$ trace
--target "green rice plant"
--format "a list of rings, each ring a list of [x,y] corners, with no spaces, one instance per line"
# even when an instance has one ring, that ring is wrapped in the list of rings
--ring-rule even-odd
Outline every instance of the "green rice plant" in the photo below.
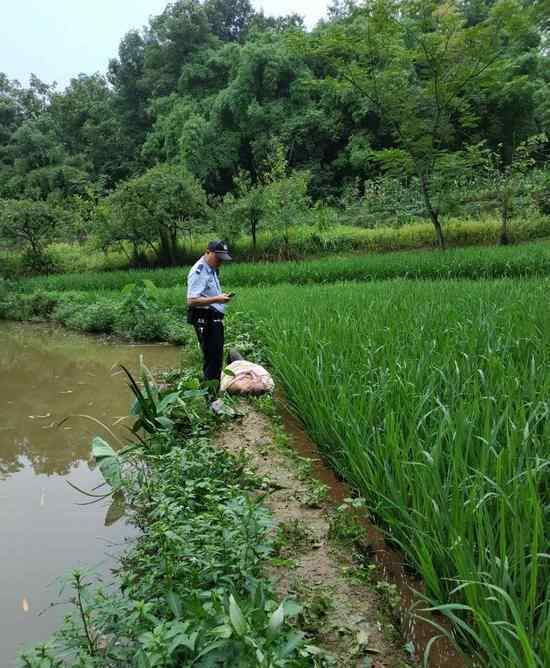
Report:
[[[285,387],[287,398],[330,463],[357,488],[391,542],[400,547],[426,584],[425,607],[437,609],[453,622],[454,637],[486,667],[523,666],[540,668],[550,665],[550,433],[550,310],[548,306],[550,279],[532,280],[403,282],[259,289],[241,295],[243,309],[255,313],[275,374]]]
[[[550,276],[550,244],[539,243],[508,247],[453,249],[444,253],[428,251],[418,252],[400,252],[385,254],[356,255],[299,261],[271,263],[235,263],[222,268],[222,279],[224,287],[231,288],[266,286],[287,283],[300,285],[334,283],[340,281],[371,281],[398,278],[421,279],[485,279],[507,277]],[[32,292],[37,290],[95,292],[121,290],[129,283],[152,280],[158,288],[178,288],[182,298],[186,283],[187,268],[123,271],[70,274],[33,278],[10,285],[11,291]]]

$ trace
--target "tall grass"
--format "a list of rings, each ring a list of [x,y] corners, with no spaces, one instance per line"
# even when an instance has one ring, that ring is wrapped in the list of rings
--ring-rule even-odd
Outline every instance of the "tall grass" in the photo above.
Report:
[[[436,246],[432,223],[424,222],[394,226],[389,225],[381,218],[371,222],[365,227],[361,205],[356,212],[354,207],[342,212],[335,209],[325,210],[331,221],[326,223],[322,212],[311,210],[303,221],[295,225],[289,232],[290,249],[294,257],[351,252],[382,252],[431,248]],[[57,273],[75,273],[126,270],[133,264],[131,246],[102,252],[93,237],[82,243],[54,243],[47,248],[48,256]],[[447,219],[444,226],[447,244],[451,247],[490,246],[497,244],[501,233],[501,221],[495,216],[481,219]],[[252,249],[250,237],[246,236],[230,239],[233,254],[237,260],[280,259],[283,246],[281,239],[270,230],[259,230],[257,250]],[[513,242],[526,242],[550,238],[550,216],[527,214],[511,222],[509,239]],[[190,263],[202,252],[211,238],[219,235],[214,230],[204,234],[190,236],[180,240],[177,253],[181,263]],[[20,254],[0,250],[0,277],[10,278],[25,275],[27,269]],[[139,260],[153,267],[159,262],[153,250],[147,249]]]
[[[276,372],[294,409],[333,466],[355,485],[390,538],[401,547],[426,583],[428,600],[453,621],[456,636],[477,654],[480,664],[497,668],[550,666],[550,350],[549,280],[417,283],[400,281],[367,285],[343,285],[250,291],[242,297],[246,311],[264,319],[261,331]]]
[[[413,279],[488,278],[538,276],[550,276],[550,244],[539,243],[509,247],[454,249],[444,253],[428,251],[331,257],[295,262],[261,263],[237,263],[225,265],[222,270],[222,283],[228,288],[286,283],[297,284],[332,283],[344,280],[355,281],[383,280],[401,277]],[[188,268],[79,273],[38,277],[18,282],[13,286],[16,291],[31,292],[39,289],[49,291],[86,291],[119,290],[129,283],[149,278],[160,288],[179,287],[184,290]]]

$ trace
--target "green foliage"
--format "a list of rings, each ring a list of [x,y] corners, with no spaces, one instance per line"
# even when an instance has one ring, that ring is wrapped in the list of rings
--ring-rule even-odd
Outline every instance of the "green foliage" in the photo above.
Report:
[[[523,189],[528,191],[524,195],[522,204],[525,204],[531,194],[525,186],[529,183],[523,176],[535,165],[534,154],[542,148],[548,141],[547,135],[535,135],[515,147],[509,163],[505,164],[502,155],[502,145],[498,146],[499,152],[492,151],[483,144],[469,148],[469,158],[479,168],[485,171],[493,187],[490,191],[482,194],[480,199],[491,200],[495,201],[502,219],[502,228],[500,238],[500,243],[506,244],[510,242],[509,223],[515,212],[519,193]]]
[[[274,153],[271,158],[269,168],[263,178],[266,184],[264,188],[263,199],[266,215],[266,221],[273,235],[275,243],[281,243],[281,257],[289,258],[291,254],[290,236],[292,228],[298,224],[306,212],[309,201],[307,192],[310,175],[306,172],[288,174],[288,165],[282,145],[277,144]]]
[[[484,216],[491,206],[454,185],[476,179],[465,157],[469,147],[483,141],[508,166],[514,161],[518,146],[540,132],[550,133],[550,88],[543,2],[504,0],[496,2],[403,2],[381,0],[363,5],[336,3],[326,20],[308,33],[297,15],[274,18],[255,12],[247,0],[176,0],[151,19],[145,28],[128,32],[121,40],[117,57],[110,62],[108,74],[77,75],[62,92],[32,76],[27,88],[0,73],[0,199],[41,201],[57,208],[57,236],[67,243],[92,237],[119,262],[126,253],[132,266],[177,263],[185,257],[177,239],[205,231],[206,198],[223,203],[211,221],[236,235],[251,235],[253,255],[300,255],[301,249],[289,248],[290,231],[297,223],[313,221],[321,211],[369,228],[430,219],[442,244],[448,216]],[[283,146],[287,167],[264,192],[274,146]],[[44,271],[52,271],[51,263],[37,263],[35,253],[22,261]],[[333,212],[325,206],[343,199],[351,206]],[[520,191],[529,190],[529,172],[517,179]],[[406,182],[405,187],[379,183],[391,176]],[[545,164],[549,155],[547,146],[536,157],[537,166]],[[69,263],[55,255],[55,266],[64,270]],[[310,196],[320,206],[309,211]],[[0,231],[0,248],[7,244]],[[89,255],[80,264],[90,267]],[[291,207],[280,206],[288,197]]]
[[[45,251],[47,244],[54,239],[58,222],[57,214],[47,203],[24,200],[5,200],[0,202],[0,237],[13,248],[24,250],[24,263],[32,271],[43,271],[49,267],[49,261]]]
[[[426,584],[425,607],[439,611],[452,623],[454,636],[484,665],[545,665],[550,661],[546,636],[550,615],[547,595],[550,573],[544,548],[550,537],[547,464],[549,455],[548,375],[540,371],[548,365],[549,349],[544,340],[550,324],[546,298],[548,279],[476,282],[395,282],[385,284],[317,286],[290,289],[286,286],[251,290],[243,299],[243,308],[252,312],[261,323],[256,327],[287,398],[333,467],[357,489],[391,541],[403,549]]]
[[[253,184],[249,172],[240,171],[235,180],[235,194],[229,193],[225,196],[221,204],[214,211],[216,226],[222,238],[236,239],[244,233],[250,236],[252,240],[252,252],[257,253],[257,238],[265,213],[265,194],[261,184]]]
[[[483,279],[504,277],[547,276],[550,272],[550,250],[546,243],[532,243],[506,248],[459,248],[449,250],[444,257],[430,251],[363,255],[363,254],[325,257],[300,261],[269,263],[234,263],[223,268],[223,282],[230,288],[265,286],[280,284],[325,284],[343,281],[373,281],[397,278],[422,279]],[[38,277],[9,284],[12,293],[31,293],[35,291],[78,291],[89,295],[91,300],[121,298],[105,291],[119,291],[130,282],[137,284],[141,281],[154,279],[156,286],[156,302],[151,302],[151,309],[161,306],[182,310],[182,287],[185,283],[185,270],[175,269],[120,271]],[[408,241],[413,249],[418,243],[427,244],[432,234],[430,226],[421,227],[422,237],[414,227],[408,236],[404,231],[398,242]],[[498,238],[501,222],[495,219],[492,228],[479,230],[479,245],[492,243]],[[447,226],[458,237],[475,233],[475,226],[463,230],[464,223]],[[363,230],[358,238],[351,238],[343,249],[352,250],[363,245]],[[550,227],[547,220],[540,220],[541,228],[534,228],[534,235],[543,230],[550,236]],[[518,220],[514,231],[523,231],[527,236],[532,229]],[[396,237],[395,230],[388,230],[386,239],[381,240],[390,246]],[[305,239],[304,249],[311,248],[311,240]],[[137,302],[137,319],[143,307]],[[138,296],[141,289],[136,287]]]
[[[364,158],[378,163],[385,169],[395,173],[415,174],[420,182],[426,213],[433,222],[439,243],[444,248],[444,237],[440,219],[445,190],[449,180],[449,152],[453,147],[457,133],[470,129],[476,122],[475,111],[465,96],[466,88],[472,88],[481,91],[495,83],[506,69],[507,63],[499,44],[500,35],[513,13],[503,3],[489,17],[469,26],[458,3],[451,1],[444,3],[428,2],[420,6],[416,3],[399,4],[389,0],[378,0],[357,11],[353,21],[336,22],[310,46],[312,53],[324,59],[335,73],[326,83],[343,94],[355,91],[394,139],[396,145],[368,150]],[[515,25],[518,35],[525,32],[528,21],[517,20]],[[513,32],[506,32],[506,39],[510,39]],[[454,162],[459,157],[459,153],[453,155]]]
[[[140,374],[141,388],[126,368],[122,367],[128,379],[128,384],[134,396],[134,401],[130,410],[130,415],[136,418],[132,430],[136,434],[143,431],[151,435],[156,435],[177,429],[178,433],[187,436],[196,436],[201,433],[201,425],[205,420],[207,390],[201,388],[199,381],[190,375],[179,378],[175,387],[167,388],[160,388],[155,381],[151,373],[141,360],[140,367]],[[162,436],[157,440],[163,444]],[[158,452],[156,447],[155,454],[163,454]]]
[[[143,279],[141,284],[128,284],[123,287],[113,326],[113,331],[118,334],[134,340],[153,341],[168,341],[179,344],[184,343],[188,340],[188,334],[182,325],[182,321],[164,309],[159,302],[157,287],[149,279]]]
[[[550,215],[550,178],[547,177],[535,195],[538,203],[539,208],[544,215]]]
[[[210,443],[206,438],[183,439],[175,436],[181,426],[176,422],[155,425],[142,419],[156,405],[156,417],[172,403],[156,395],[148,377],[143,391],[136,392],[143,426],[152,427],[144,440],[125,449],[137,463],[129,468],[117,465],[123,453],[115,454],[108,444],[96,439],[93,450],[101,466],[109,463],[106,477],[117,484],[124,470],[124,491],[142,533],[124,558],[119,574],[121,590],[108,592],[93,588],[90,578],[76,570],[64,585],[70,589],[74,610],[46,648],[38,648],[21,654],[20,666],[58,668],[62,656],[76,666],[141,666],[171,668],[182,665],[238,665],[247,668],[312,668],[324,665],[321,651],[306,643],[304,634],[295,629],[295,619],[302,608],[292,600],[277,602],[270,583],[262,577],[261,568],[272,549],[269,534],[273,522],[259,499],[253,500],[246,492],[250,485],[242,461]],[[182,377],[173,391],[183,397],[188,390],[181,390],[192,379]]]
[[[101,237],[105,246],[127,241],[131,243],[136,254],[145,245],[152,247],[158,254],[160,260],[166,264],[176,264],[178,249],[177,242],[179,234],[204,217],[206,209],[206,198],[200,185],[195,179],[180,168],[162,165],[151,169],[143,175],[121,185],[108,199],[108,208],[101,211],[97,219]]]

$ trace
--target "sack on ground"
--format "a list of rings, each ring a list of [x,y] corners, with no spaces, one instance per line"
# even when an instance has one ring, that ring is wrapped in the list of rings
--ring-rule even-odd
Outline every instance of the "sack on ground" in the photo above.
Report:
[[[274,386],[274,382],[268,371],[260,365],[244,360],[237,360],[228,365],[223,371],[221,379],[220,390],[232,394],[245,394],[258,395],[273,391]]]

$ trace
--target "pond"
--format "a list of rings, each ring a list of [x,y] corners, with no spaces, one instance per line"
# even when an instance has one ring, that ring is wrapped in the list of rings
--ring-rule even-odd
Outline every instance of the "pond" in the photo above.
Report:
[[[109,427],[122,439],[126,438],[131,395],[118,365],[122,363],[134,372],[138,368],[140,354],[151,369],[169,368],[179,364],[180,354],[176,348],[166,345],[131,345],[107,342],[46,326],[0,322],[0,667],[11,668],[16,665],[16,654],[23,647],[45,641],[67,612],[65,605],[49,606],[58,599],[59,579],[76,566],[91,566],[107,578],[115,555],[133,534],[132,528],[109,507],[109,501],[88,505],[78,505],[89,500],[70,486],[67,480],[87,491],[98,485],[102,480],[89,458],[91,438],[99,433],[116,447],[111,438],[101,426],[79,415],[90,415]],[[60,426],[56,425],[68,416],[75,416]]]

